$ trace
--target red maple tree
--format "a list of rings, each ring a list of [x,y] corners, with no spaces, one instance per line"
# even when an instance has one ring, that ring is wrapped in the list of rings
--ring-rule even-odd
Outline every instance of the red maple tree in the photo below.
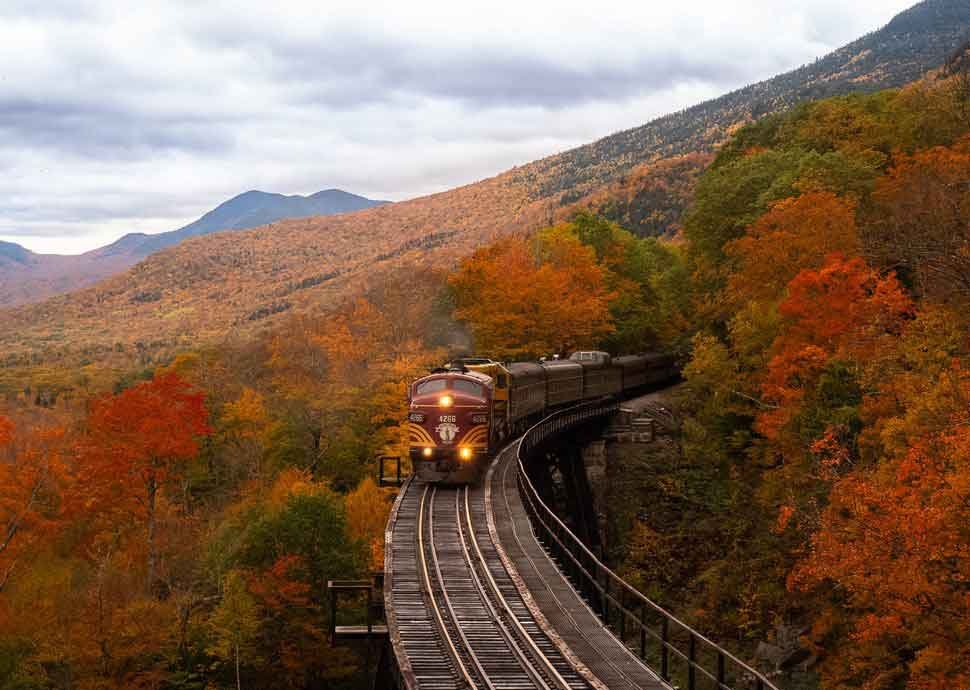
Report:
[[[186,462],[198,454],[200,437],[211,434],[204,397],[176,374],[166,373],[112,396],[105,397],[95,402],[88,420],[88,436],[82,455],[82,462],[91,492],[86,498],[90,505],[118,520],[130,519],[132,513],[145,524],[146,587],[150,592],[156,578],[157,558],[156,528],[159,492],[165,484],[182,476]]]

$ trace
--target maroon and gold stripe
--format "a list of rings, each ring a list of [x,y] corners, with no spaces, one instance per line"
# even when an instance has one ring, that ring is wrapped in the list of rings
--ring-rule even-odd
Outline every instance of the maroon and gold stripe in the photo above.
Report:
[[[488,443],[488,425],[478,425],[470,428],[461,439],[458,445],[469,447],[487,447]]]
[[[408,422],[409,440],[410,446],[415,447],[415,446],[424,447],[430,446],[433,447],[437,445],[429,433],[419,424],[412,422]]]

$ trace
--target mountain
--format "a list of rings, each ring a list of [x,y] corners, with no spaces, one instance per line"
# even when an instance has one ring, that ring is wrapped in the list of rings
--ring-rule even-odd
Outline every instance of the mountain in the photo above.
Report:
[[[283,219],[346,213],[373,207],[387,202],[377,201],[336,189],[327,189],[308,196],[275,194],[252,190],[229,199],[190,224],[176,230],[157,234],[131,233],[108,245],[77,256],[36,254],[16,244],[0,241],[0,306],[11,306],[36,301],[90,284],[126,269],[154,252],[173,246],[186,239],[224,230],[237,230],[257,227]]]
[[[38,254],[14,243],[0,241],[0,307],[22,304],[70,291],[95,282],[115,273],[122,272],[138,261],[137,257],[119,254],[111,256],[97,257],[87,254],[77,256]]]
[[[641,163],[711,149],[740,124],[788,109],[801,102],[856,92],[870,92],[909,84],[942,65],[970,36],[970,3],[966,0],[925,0],[896,16],[885,26],[805,66],[658,119],[642,126],[620,132],[583,146],[523,167],[518,176],[540,196],[559,196],[562,202],[572,201]]]
[[[18,244],[8,242],[0,241],[0,266],[11,265],[26,265],[32,261],[33,253]]]
[[[377,201],[336,189],[329,189],[307,196],[275,194],[252,190],[239,195],[221,204],[195,221],[177,230],[151,235],[139,233],[128,234],[113,243],[92,252],[99,257],[121,254],[143,257],[189,238],[223,230],[235,230],[252,228],[271,223],[284,218],[297,218],[313,216],[323,216],[358,211],[388,202]]]
[[[894,18],[888,25],[804,67],[573,150],[515,168],[493,178],[426,197],[334,216],[282,221],[254,229],[195,237],[152,255],[126,272],[79,291],[0,313],[0,364],[99,362],[131,367],[132,358],[146,366],[178,350],[268,328],[284,314],[324,310],[393,274],[446,269],[475,248],[505,234],[528,231],[549,222],[574,204],[593,203],[611,190],[624,190],[622,215],[635,219],[648,233],[670,232],[684,199],[664,200],[665,188],[672,187],[680,197],[689,196],[692,183],[716,146],[741,125],[765,114],[787,109],[806,99],[902,86],[943,65],[970,34],[970,4],[965,0],[926,0]],[[644,205],[664,210],[656,223]],[[682,183],[667,185],[670,175]]]

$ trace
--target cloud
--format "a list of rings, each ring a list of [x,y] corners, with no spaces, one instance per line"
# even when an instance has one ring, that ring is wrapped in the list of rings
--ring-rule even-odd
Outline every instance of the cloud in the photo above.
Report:
[[[741,5],[700,0],[690,4],[535,2],[289,3],[282,5],[224,0],[183,4],[149,0],[121,9],[109,0],[86,2],[8,0],[0,8],[0,162],[5,174],[5,194],[0,203],[0,238],[15,238],[34,250],[76,252],[100,245],[127,231],[161,232],[185,224],[229,196],[253,187],[286,193],[309,193],[333,186],[379,198],[402,199],[453,187],[591,140],[802,64],[886,22],[909,0],[867,0],[850,4],[828,0],[759,0]]]
[[[220,155],[233,145],[230,132],[200,113],[188,112],[176,115],[153,115],[106,103],[98,104],[71,101],[9,100],[0,103],[0,148],[15,148],[51,149],[67,154],[74,154],[94,159],[109,159],[122,163],[126,160],[137,159],[172,150],[189,150],[204,155]]]

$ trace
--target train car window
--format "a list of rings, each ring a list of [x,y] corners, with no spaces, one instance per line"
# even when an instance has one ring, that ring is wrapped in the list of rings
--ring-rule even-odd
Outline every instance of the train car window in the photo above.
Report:
[[[416,395],[422,395],[443,390],[446,388],[446,379],[433,379],[431,380],[425,381],[419,384],[416,389]]]
[[[499,389],[503,389],[507,387],[508,383],[508,378],[506,374],[499,374],[497,377],[497,386]]]
[[[461,379],[457,379],[453,381],[452,386],[454,390],[479,397],[484,397],[483,394],[482,387],[476,383]]]

